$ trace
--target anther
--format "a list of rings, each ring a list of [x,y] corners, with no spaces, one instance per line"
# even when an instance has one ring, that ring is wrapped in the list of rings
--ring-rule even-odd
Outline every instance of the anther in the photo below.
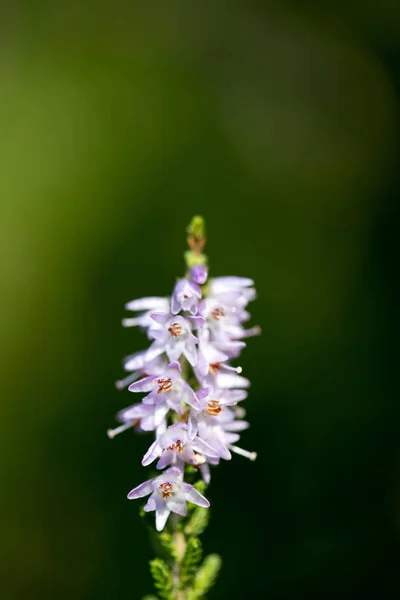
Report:
[[[177,337],[181,335],[182,333],[182,326],[178,323],[172,323],[168,330],[171,334],[173,337]]]
[[[222,411],[222,407],[220,405],[218,400],[210,400],[207,405],[205,409],[206,413],[212,416],[216,416]]]
[[[223,308],[221,307],[217,307],[219,308],[215,308],[211,313],[211,315],[215,320],[219,320],[222,319],[220,318],[225,316],[225,312]]]
[[[173,384],[170,378],[159,378],[157,382],[159,385],[157,392],[158,393],[166,392],[172,389],[173,385]]]
[[[182,453],[184,448],[184,445],[181,440],[177,440],[176,442],[166,448],[166,450],[175,451]]]
[[[165,500],[172,495],[173,489],[173,488],[172,484],[168,482],[164,482],[159,485],[159,489],[160,488],[162,492],[162,496],[164,500]]]

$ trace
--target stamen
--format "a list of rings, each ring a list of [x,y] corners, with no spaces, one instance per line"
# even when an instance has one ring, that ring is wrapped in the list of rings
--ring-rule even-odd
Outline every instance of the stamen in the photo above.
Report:
[[[123,379],[119,380],[115,382],[115,387],[120,390],[124,388],[137,379],[138,375],[138,371],[133,371],[135,372],[131,372],[128,376]]]
[[[211,363],[209,366],[210,373],[214,376],[218,374],[217,373],[223,369],[226,370],[235,372],[238,374],[242,373],[242,367],[238,366],[239,367],[234,367],[230,365],[228,365],[224,363]]]
[[[176,442],[166,448],[166,450],[175,451],[182,453],[184,449],[184,444],[180,441],[182,440],[177,440]]]
[[[172,323],[168,330],[171,334],[173,337],[177,337],[181,335],[182,333],[182,326],[178,323]]]
[[[172,495],[173,489],[173,488],[172,484],[168,482],[164,482],[159,485],[159,489],[160,488],[162,492],[162,496],[164,500],[165,500]]]
[[[212,416],[216,416],[222,411],[222,407],[220,405],[218,400],[210,400],[208,403],[206,409],[205,407],[205,412],[210,415]]]
[[[173,384],[170,378],[162,378],[157,381],[159,385],[157,392],[158,393],[166,392],[172,389],[173,385]]]
[[[235,367],[225,364],[222,364],[221,367],[222,368],[225,370],[236,372],[238,374],[242,373],[242,368],[241,366]]]
[[[111,429],[107,430],[107,434],[110,439],[113,439],[115,436],[132,427],[138,422],[136,421],[129,421],[114,429]]]
[[[255,461],[257,457],[257,453],[255,452],[250,452],[243,449],[234,445],[229,445],[230,450],[231,450],[237,454],[245,457],[252,461]]]
[[[225,312],[223,308],[221,307],[217,307],[211,312],[211,316],[216,320],[219,320],[222,319],[220,318],[225,316]]]

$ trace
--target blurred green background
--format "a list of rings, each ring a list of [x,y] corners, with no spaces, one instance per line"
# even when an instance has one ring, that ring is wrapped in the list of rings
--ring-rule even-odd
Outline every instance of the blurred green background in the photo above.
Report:
[[[260,454],[255,464],[238,457],[216,470],[208,495],[213,503],[211,526],[203,539],[207,550],[222,553],[225,567],[210,599],[273,598],[285,599],[394,598],[400,593],[398,564],[400,512],[397,375],[399,282],[396,253],[400,226],[397,210],[400,70],[400,4],[390,0],[213,2],[49,2],[24,0],[0,4],[0,255],[1,259],[0,322],[0,434],[1,600],[103,600],[138,599],[152,588],[146,563],[152,554],[136,503],[126,501],[126,492],[144,479],[140,459],[150,441],[127,433],[111,442],[106,435],[117,410],[133,402],[129,392],[117,392],[112,383],[122,375],[121,357],[145,346],[144,334],[120,327],[125,301],[144,295],[164,295],[183,271],[184,230],[193,213],[207,218],[212,274],[254,277],[260,296],[251,309],[264,335],[250,340],[240,362],[254,386],[246,405],[252,428],[242,436],[242,445]]]

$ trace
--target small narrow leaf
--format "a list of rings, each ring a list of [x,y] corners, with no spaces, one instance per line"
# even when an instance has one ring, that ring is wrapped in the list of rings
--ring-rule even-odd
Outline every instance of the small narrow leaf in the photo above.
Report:
[[[196,507],[191,516],[185,528],[185,534],[189,536],[198,536],[202,534],[206,528],[209,522],[210,515],[210,511],[208,508],[200,507]]]
[[[175,559],[176,555],[176,550],[171,533],[165,530],[158,535],[158,539],[163,550],[165,554],[167,559]]]
[[[157,589],[159,595],[162,600],[174,600],[173,595],[172,576],[170,571],[164,561],[158,558],[156,558],[150,561],[150,569],[153,579],[155,588]]]
[[[220,569],[222,565],[222,560],[220,556],[216,554],[211,554],[206,557],[202,565],[195,575],[192,590],[188,592],[187,600],[197,600],[203,597],[214,585]]]
[[[202,558],[202,544],[198,538],[190,538],[187,544],[186,551],[181,564],[181,584],[184,588],[190,583],[193,577]]]

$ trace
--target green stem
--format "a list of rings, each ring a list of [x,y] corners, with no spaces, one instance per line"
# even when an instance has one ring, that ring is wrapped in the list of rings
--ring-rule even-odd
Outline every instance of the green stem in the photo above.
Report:
[[[179,516],[175,514],[173,516],[173,537],[175,552],[175,561],[173,566],[172,575],[174,594],[174,598],[177,600],[185,600],[185,591],[181,589],[181,563],[186,551],[186,541],[183,532],[179,531],[178,526]]]

